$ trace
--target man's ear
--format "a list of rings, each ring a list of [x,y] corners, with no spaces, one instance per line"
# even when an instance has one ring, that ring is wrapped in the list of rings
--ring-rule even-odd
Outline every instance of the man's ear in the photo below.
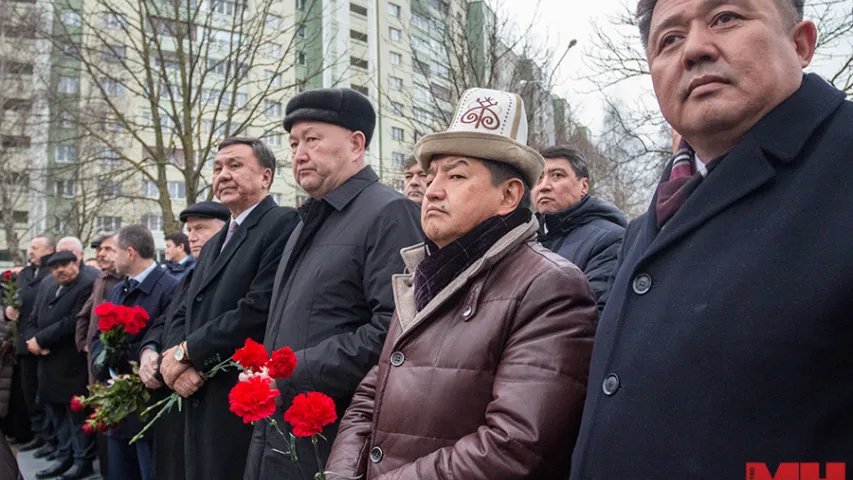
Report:
[[[810,21],[803,21],[795,25],[792,31],[792,37],[801,66],[804,68],[810,64],[816,49],[817,30],[814,23]]]
[[[351,151],[355,156],[359,156],[365,152],[366,148],[366,138],[362,131],[354,131],[350,136]]]
[[[501,200],[497,214],[503,216],[515,211],[523,198],[525,191],[524,183],[519,178],[513,178],[505,181],[501,188]]]

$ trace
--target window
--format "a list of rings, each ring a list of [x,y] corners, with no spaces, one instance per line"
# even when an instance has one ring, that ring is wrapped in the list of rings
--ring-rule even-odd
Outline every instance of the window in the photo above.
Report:
[[[76,94],[79,89],[79,79],[75,77],[70,77],[60,76],[57,89],[58,93],[67,94]]]
[[[268,100],[264,100],[264,112],[268,115],[276,117],[282,117],[282,106],[280,102],[273,102]]]
[[[235,102],[235,106],[239,108],[242,108],[246,106],[248,102],[248,96],[246,93],[242,93],[238,92],[236,95]]]
[[[412,49],[425,53],[430,53],[430,46],[429,42],[417,36],[412,35],[411,40]]]
[[[55,159],[56,163],[71,163],[75,162],[76,152],[76,148],[73,146],[68,146],[62,145],[56,147],[55,152]]]
[[[156,183],[146,180],[142,182],[140,194],[142,197],[154,199],[159,199],[159,193]]]
[[[151,213],[147,213],[142,215],[141,222],[139,222],[151,231],[162,231],[163,226],[163,222],[162,215],[155,214]]]
[[[430,84],[430,90],[433,96],[441,100],[450,102],[450,91],[448,88],[434,84]]]
[[[396,90],[402,90],[403,88],[403,81],[401,78],[397,77],[390,77],[390,83],[391,89]]]
[[[280,58],[283,54],[283,49],[282,45],[278,44],[267,44],[267,56],[276,58]]]
[[[67,198],[72,198],[75,196],[76,190],[74,182],[69,180],[57,180],[55,183],[55,195],[60,197]]]
[[[356,30],[352,30],[351,29],[350,34],[351,39],[356,40],[362,42],[367,42],[368,40],[368,36],[366,33],[360,32]]]
[[[396,141],[404,141],[405,134],[403,129],[396,127],[392,127],[392,139]]]
[[[122,225],[122,221],[121,217],[109,216],[102,216],[96,217],[95,226],[95,230],[98,232],[109,232],[116,231],[120,229]]]
[[[110,30],[116,30],[121,29],[127,26],[127,22],[126,18],[122,15],[113,13],[104,13],[101,17],[101,24],[103,28]]]
[[[366,69],[368,68],[368,62],[367,60],[356,57],[351,56],[350,59],[351,65],[355,67]]]
[[[392,113],[396,115],[403,115],[403,105],[397,102],[391,102]]]
[[[296,9],[299,10],[304,10],[305,2],[305,0],[296,0]]]
[[[282,19],[279,15],[267,14],[266,19],[266,27],[273,29],[277,29],[281,28],[282,23]]]
[[[351,87],[354,90],[366,96],[369,96],[369,90],[367,87],[353,84]]]
[[[429,89],[419,84],[414,84],[412,94],[415,99],[423,101],[430,101],[431,99]]]
[[[265,73],[265,77],[270,83],[270,87],[281,87],[282,85],[281,79],[281,75],[276,75],[276,72],[267,70]]]
[[[429,19],[423,16],[413,12],[412,17],[412,25],[424,31],[429,31],[430,23]]]
[[[209,120],[202,120],[202,134],[206,136],[211,134],[212,130],[212,138],[224,138],[226,130],[226,125],[224,122],[217,124],[214,129],[213,121]]]
[[[68,230],[68,225],[65,219],[58,217],[54,217],[54,232],[61,234],[65,234],[70,233],[66,230]]]
[[[430,66],[428,63],[413,59],[413,69],[418,72],[426,76],[430,76]]]
[[[15,210],[13,213],[13,218],[17,226],[23,226],[25,227],[28,223],[28,211],[19,211]]]
[[[28,99],[17,99],[12,98],[6,99],[3,103],[3,110],[22,112],[28,112],[32,109],[33,101]]]
[[[392,155],[392,163],[397,166],[401,166],[405,163],[406,159],[406,154],[397,152],[393,152]]]
[[[102,60],[107,63],[120,63],[126,56],[126,47],[122,46],[108,45],[103,47],[102,54]]]
[[[364,7],[353,3],[350,3],[350,11],[353,13],[363,16],[367,16],[367,8]]]
[[[98,153],[97,157],[100,163],[106,165],[120,165],[122,161],[122,153],[110,148],[105,148]]]
[[[296,35],[301,38],[305,38],[306,36],[306,28],[304,25],[300,25],[302,26],[299,26],[296,32]]]
[[[401,31],[398,29],[391,27],[389,27],[389,37],[391,41],[399,41],[401,38]]]
[[[186,199],[186,188],[184,182],[168,182],[167,186],[169,194],[169,196],[173,199],[181,200]]]
[[[120,97],[124,96],[124,89],[123,85],[116,81],[112,79],[108,78],[101,78],[99,83],[107,96],[114,97]]]
[[[62,23],[67,27],[76,27],[81,25],[82,18],[79,12],[72,10],[63,10],[60,17]]]
[[[99,193],[106,198],[115,198],[121,195],[121,183],[113,181],[103,180],[99,182]]]
[[[401,7],[398,5],[389,2],[388,7],[388,12],[391,16],[399,18],[401,15]]]
[[[263,137],[263,139],[268,146],[277,147],[281,147],[282,143],[282,135],[279,133],[270,133]]]
[[[68,112],[63,112],[60,117],[60,128],[73,128],[75,121],[74,115]]]
[[[421,108],[415,107],[413,111],[415,120],[423,124],[428,124],[432,122],[432,114],[428,111]]]
[[[104,118],[104,130],[112,132],[117,132],[123,130],[123,124],[114,116],[110,115]]]
[[[434,65],[436,73],[441,77],[447,79],[451,78],[450,77],[450,72],[448,67],[444,65],[439,63],[435,63]]]
[[[300,65],[306,65],[306,58],[305,53],[301,51],[297,53],[297,64]]]
[[[309,196],[305,195],[296,195],[295,200],[296,198],[296,204],[297,206],[301,206],[303,204],[308,200]]]
[[[281,205],[281,194],[279,193],[272,193],[271,195],[273,200],[277,205]]]
[[[389,56],[389,60],[392,66],[393,65],[398,66],[402,64],[402,55],[398,53],[394,52],[390,52]]]
[[[233,15],[235,6],[234,2],[230,1],[220,0],[208,0],[207,4],[209,10],[220,14],[227,15]]]
[[[31,144],[31,139],[27,136],[14,136],[4,135],[0,141],[0,145],[4,149],[16,149],[29,148]]]

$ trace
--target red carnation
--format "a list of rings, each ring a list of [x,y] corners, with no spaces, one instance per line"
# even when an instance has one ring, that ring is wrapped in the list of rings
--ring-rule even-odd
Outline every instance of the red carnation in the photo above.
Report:
[[[98,322],[98,327],[101,332],[106,332],[110,330],[117,324],[117,320],[115,316],[111,315],[101,316]]]
[[[310,392],[306,394],[300,394],[295,397],[291,407],[285,412],[284,419],[293,426],[292,433],[298,437],[310,437],[322,432],[323,427],[334,422],[337,418],[334,401],[328,396],[319,392]]]
[[[109,428],[109,426],[102,421],[99,421],[97,424],[97,428],[99,432],[106,432]]]
[[[3,278],[5,281],[9,281],[12,279],[12,275],[13,275],[11,270],[6,270],[3,274]]]
[[[240,381],[230,390],[229,397],[230,411],[241,417],[245,423],[249,423],[269,417],[275,412],[275,398],[279,395],[279,391],[270,389],[271,379],[258,376],[251,377],[246,381]]]
[[[134,335],[138,334],[145,326],[150,317],[146,311],[138,305],[131,308],[127,308],[123,313],[123,324],[125,329],[129,334]]]
[[[245,342],[244,347],[237,349],[231,359],[237,362],[244,370],[260,371],[261,367],[265,366],[269,360],[269,356],[263,345],[256,342],[249,337]]]
[[[275,351],[274,351],[271,358],[267,364],[268,372],[269,376],[275,379],[282,379],[289,378],[293,373],[297,364],[297,358],[296,356],[290,347],[284,347]]]
[[[91,424],[90,422],[85,422],[82,427],[83,431],[88,435],[91,435],[95,433],[95,429],[94,428]]]
[[[82,396],[73,396],[70,402],[70,408],[72,412],[77,413],[82,412],[85,407],[82,402]]]
[[[116,306],[109,302],[104,302],[97,306],[94,310],[95,315],[100,316],[100,317],[114,315],[115,313]]]

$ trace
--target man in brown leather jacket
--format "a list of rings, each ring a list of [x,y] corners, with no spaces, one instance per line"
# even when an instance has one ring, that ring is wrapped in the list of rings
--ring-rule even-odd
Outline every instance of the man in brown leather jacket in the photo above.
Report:
[[[568,473],[570,455],[578,430],[584,401],[596,319],[595,301],[589,285],[579,269],[536,242],[537,221],[530,211],[530,191],[545,166],[541,155],[526,146],[526,117],[520,96],[499,91],[475,89],[464,92],[449,132],[425,136],[415,147],[415,155],[428,175],[422,210],[422,225],[428,241],[401,251],[409,273],[393,277],[396,311],[378,364],[363,380],[345,414],[326,469],[328,479],[360,477],[367,480],[490,479],[564,479]]]

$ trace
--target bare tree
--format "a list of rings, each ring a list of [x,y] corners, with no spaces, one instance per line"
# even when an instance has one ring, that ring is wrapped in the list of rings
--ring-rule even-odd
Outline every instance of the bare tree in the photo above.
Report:
[[[307,68],[303,47],[320,39],[320,30],[313,31],[307,26],[322,15],[320,0],[299,1],[296,13],[288,14],[279,0],[162,0],[143,2],[132,0],[98,0],[84,3],[84,10],[55,11],[59,27],[49,34],[50,40],[66,59],[54,66],[56,80],[52,104],[59,119],[73,126],[79,143],[84,140],[90,150],[89,163],[83,157],[77,159],[78,184],[102,185],[104,168],[87,168],[91,163],[102,164],[106,156],[111,166],[105,173],[122,184],[120,197],[159,206],[165,231],[179,230],[180,225],[173,212],[168,171],[178,172],[183,182],[183,193],[188,203],[212,197],[207,176],[219,139],[236,135],[264,136],[271,145],[281,146],[280,124],[284,100],[338,59],[320,59]]]

